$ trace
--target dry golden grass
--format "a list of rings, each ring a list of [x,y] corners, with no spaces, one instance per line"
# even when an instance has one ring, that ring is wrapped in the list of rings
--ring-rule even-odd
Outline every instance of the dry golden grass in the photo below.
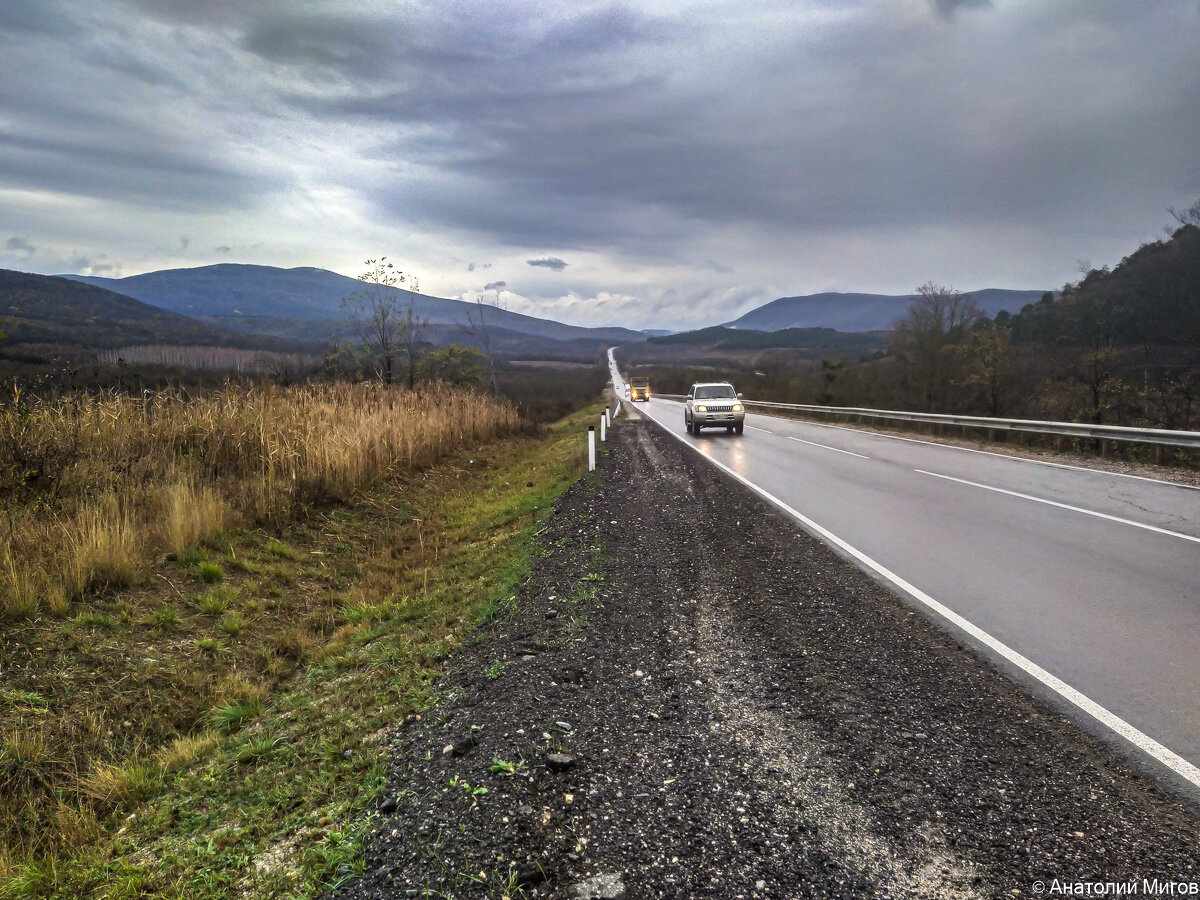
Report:
[[[321,557],[307,563],[279,539],[259,540],[255,526],[299,528],[296,514],[323,516],[331,510],[312,506],[354,499],[381,479],[425,468],[467,445],[475,446],[520,428],[512,407],[469,392],[435,385],[416,393],[375,384],[236,388],[194,396],[173,392],[137,398],[115,395],[0,404],[0,659],[20,659],[21,684],[0,694],[0,878],[10,866],[11,852],[55,855],[90,840],[115,813],[154,793],[167,773],[181,771],[255,716],[274,683],[313,657],[342,619],[336,605],[314,606],[302,591],[324,591]],[[314,580],[297,590],[293,578],[302,569]],[[218,573],[221,586],[205,585],[205,567]],[[228,549],[239,539],[242,555]]]
[[[29,618],[42,606],[56,616],[65,615],[70,601],[87,591],[121,587],[136,581],[148,556],[177,554],[232,525],[285,520],[302,504],[313,501],[345,501],[385,474],[427,466],[462,446],[512,431],[519,423],[512,407],[475,393],[438,385],[417,392],[374,384],[334,384],[286,388],[237,386],[198,396],[169,391],[138,397],[110,394],[44,402],[22,398],[0,411],[0,503],[4,503],[8,527],[0,531],[0,616],[11,619]]]
[[[141,561],[142,543],[139,526],[130,502],[124,502],[111,492],[84,506],[75,520],[64,527],[66,543],[63,563],[69,566],[67,578],[61,580],[79,593],[81,580],[83,587],[93,586],[102,589],[125,587],[135,580]],[[46,570],[46,575],[53,579],[54,572]]]
[[[11,546],[1,550],[0,569],[0,589],[3,599],[2,611],[7,618],[28,618],[36,613],[38,606],[38,591],[28,567],[16,559]]]
[[[122,765],[101,764],[81,783],[82,794],[96,802],[100,808],[117,808],[130,806],[152,795],[158,785],[163,773],[162,768],[154,763],[141,760],[134,760]]]
[[[179,557],[190,547],[221,532],[233,518],[231,509],[223,496],[211,485],[199,486],[192,481],[184,480],[160,488],[155,497],[157,520],[156,544],[167,554]]]
[[[194,762],[215,747],[219,740],[219,735],[207,730],[195,735],[179,737],[155,754],[155,759],[165,772],[174,772],[186,769]]]

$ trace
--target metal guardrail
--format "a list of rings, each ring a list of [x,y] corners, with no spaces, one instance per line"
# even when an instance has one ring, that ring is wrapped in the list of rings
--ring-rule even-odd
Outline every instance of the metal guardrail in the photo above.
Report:
[[[1200,432],[1032,420],[991,418],[849,407],[836,407],[743,400],[745,406],[820,414],[974,428],[998,432],[1012,432],[1152,444],[1190,449],[1200,448]],[[665,399],[685,399],[683,395],[658,394]]]

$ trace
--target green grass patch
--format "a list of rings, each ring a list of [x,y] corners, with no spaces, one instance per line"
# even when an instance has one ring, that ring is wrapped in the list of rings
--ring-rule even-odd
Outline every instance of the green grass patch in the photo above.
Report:
[[[224,578],[224,572],[221,566],[215,563],[209,562],[203,562],[195,567],[196,576],[206,583],[214,583],[220,581]]]
[[[205,636],[196,639],[195,644],[196,649],[205,655],[214,656],[221,653],[225,650],[225,645],[220,639],[210,636]]]
[[[265,548],[266,554],[277,558],[292,560],[298,558],[295,550],[280,541],[272,539],[267,544]]]
[[[223,734],[228,734],[237,730],[259,714],[260,708],[260,701],[256,696],[246,698],[225,703],[213,709],[209,717],[209,723],[214,730]]]
[[[179,624],[180,618],[179,611],[173,606],[169,605],[165,605],[153,611],[150,616],[149,621],[150,626],[156,629],[165,630],[169,630],[174,628]]]
[[[208,555],[202,547],[197,546],[193,546],[184,551],[179,562],[188,567],[196,567],[208,560]]]
[[[236,612],[232,612],[225,615],[218,624],[219,630],[231,637],[236,637],[242,633],[245,629],[246,624],[241,615]]]
[[[102,612],[93,611],[82,613],[76,617],[76,621],[81,625],[93,628],[112,628],[116,625],[116,621],[112,615]]]
[[[65,790],[57,809],[26,814],[56,840],[34,852],[0,851],[0,898],[151,897],[253,898],[312,897],[359,871],[369,806],[386,781],[386,734],[407,715],[426,706],[440,662],[477,624],[509,611],[539,549],[533,536],[558,496],[580,477],[585,428],[597,411],[589,410],[544,432],[491,443],[422,473],[381,484],[354,505],[314,509],[282,538],[262,530],[228,534],[204,546],[205,558],[172,563],[114,599],[92,601],[73,622],[47,622],[43,632],[22,631],[21,643],[2,646],[55,672],[55,689],[34,699],[5,694],[0,709],[27,727],[5,752],[32,780],[55,767],[91,772],[91,797]],[[221,587],[195,595],[195,579],[208,564],[221,573]],[[67,739],[88,745],[100,764],[92,767],[67,752]],[[167,605],[176,612],[173,625],[146,629],[146,621]],[[478,801],[483,785],[453,784],[467,806]],[[108,617],[102,631],[74,632],[93,614]],[[60,734],[31,727],[61,712]],[[0,822],[20,839],[20,821]]]

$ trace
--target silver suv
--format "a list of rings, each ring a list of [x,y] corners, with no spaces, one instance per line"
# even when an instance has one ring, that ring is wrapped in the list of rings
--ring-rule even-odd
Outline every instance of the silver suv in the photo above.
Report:
[[[698,435],[703,427],[724,426],[728,432],[743,433],[745,413],[740,394],[735,391],[732,385],[726,382],[719,383],[693,383],[689,388],[685,404],[685,425],[689,433]]]

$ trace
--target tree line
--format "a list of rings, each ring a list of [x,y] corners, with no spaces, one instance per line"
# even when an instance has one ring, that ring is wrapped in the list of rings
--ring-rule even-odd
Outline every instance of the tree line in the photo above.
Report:
[[[682,392],[690,380],[728,378],[753,399],[840,406],[857,406],[992,417],[1023,418],[1193,430],[1200,427],[1200,202],[1175,216],[1179,225],[1163,240],[1146,243],[1112,269],[1080,265],[1080,278],[1014,314],[1002,312],[990,319],[969,295],[931,280],[917,289],[885,348],[866,355],[830,354],[819,360],[802,360],[786,347],[747,353],[735,364],[727,360],[654,371],[656,389],[669,393]]]

